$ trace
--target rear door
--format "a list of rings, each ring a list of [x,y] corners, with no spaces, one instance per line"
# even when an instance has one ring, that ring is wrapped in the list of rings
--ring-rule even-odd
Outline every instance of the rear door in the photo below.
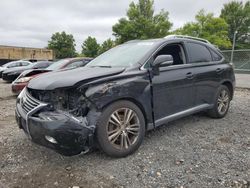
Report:
[[[212,104],[213,102],[213,98],[222,78],[222,75],[224,71],[223,58],[218,55],[215,51],[211,52],[211,49],[204,44],[203,44],[199,42],[186,42],[185,44],[188,54],[188,62],[192,67],[194,74],[194,80],[195,102],[195,106],[198,106],[204,104]]]

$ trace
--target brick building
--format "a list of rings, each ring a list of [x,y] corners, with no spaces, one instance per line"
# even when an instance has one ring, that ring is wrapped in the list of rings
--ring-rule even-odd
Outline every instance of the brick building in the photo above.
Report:
[[[51,50],[43,48],[36,48],[24,47],[8,46],[0,45],[0,65],[4,64],[10,61],[24,59],[32,61],[45,60],[53,60],[54,58],[53,50]]]

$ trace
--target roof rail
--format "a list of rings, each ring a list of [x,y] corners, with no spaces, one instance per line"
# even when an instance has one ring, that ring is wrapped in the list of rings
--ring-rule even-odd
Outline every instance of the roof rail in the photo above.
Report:
[[[125,44],[134,43],[135,42],[142,41],[138,39],[133,39],[135,40],[130,40],[124,43]]]
[[[165,37],[163,37],[167,39],[176,38],[182,38],[191,39],[199,41],[206,43],[211,44],[208,40],[196,37],[189,36],[185,35],[169,35]]]

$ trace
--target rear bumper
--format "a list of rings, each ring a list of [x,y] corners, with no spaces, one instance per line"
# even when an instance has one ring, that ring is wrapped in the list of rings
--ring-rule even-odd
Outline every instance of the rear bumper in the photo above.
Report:
[[[63,112],[51,111],[42,111],[41,109],[36,113],[27,115],[22,109],[21,105],[17,99],[16,110],[16,120],[19,128],[23,129],[27,136],[34,142],[38,144],[54,150],[59,153],[63,155],[69,156],[78,154],[82,152],[87,152],[93,145],[93,140],[94,130],[87,126],[87,121],[81,122],[72,116]]]

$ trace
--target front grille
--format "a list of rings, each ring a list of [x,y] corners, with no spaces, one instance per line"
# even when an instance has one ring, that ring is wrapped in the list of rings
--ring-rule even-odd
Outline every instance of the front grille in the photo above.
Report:
[[[7,73],[2,73],[2,79],[6,81],[13,81],[19,76],[15,74],[14,75],[10,75]]]
[[[2,73],[2,79],[5,80],[7,79],[8,75],[7,73]]]
[[[40,105],[40,102],[32,97],[28,92],[26,89],[25,90],[24,94],[20,100],[21,106],[24,112],[27,114],[34,109]]]

